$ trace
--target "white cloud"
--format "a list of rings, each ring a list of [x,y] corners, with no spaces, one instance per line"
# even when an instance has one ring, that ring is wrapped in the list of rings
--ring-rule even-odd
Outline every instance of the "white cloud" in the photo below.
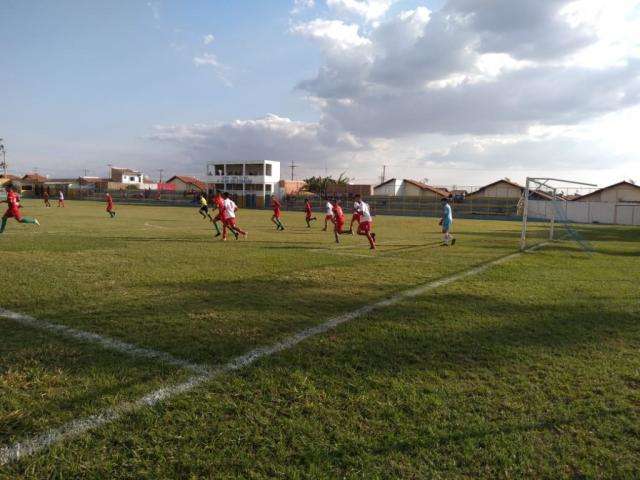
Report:
[[[208,35],[204,35],[202,40],[204,45],[208,45],[214,42],[215,38],[213,34],[206,34]]]
[[[310,9],[314,7],[315,5],[315,0],[294,0],[294,4],[292,9],[290,13],[293,15],[297,15],[299,14],[306,9]]]
[[[194,65],[199,66],[210,66],[219,67],[222,65],[218,61],[216,55],[208,53],[201,54],[203,55],[193,57],[193,61]]]
[[[329,7],[339,12],[354,14],[362,18],[368,22],[372,22],[381,19],[387,12],[391,6],[397,0],[327,0],[326,2]]]
[[[332,11],[358,17],[354,20],[318,19],[293,25],[291,32],[318,42],[323,58],[316,75],[299,83],[319,112],[318,122],[298,122],[273,115],[209,126],[178,126],[159,129],[153,138],[181,146],[196,159],[274,158],[286,162],[292,159],[316,174],[326,161],[332,172],[345,170],[362,181],[374,182],[380,165],[389,163],[399,176],[430,177],[435,182],[477,184],[500,177],[560,171],[590,182],[596,176],[599,184],[630,176],[640,177],[634,156],[640,148],[634,129],[640,121],[640,22],[640,1],[621,0],[613,5],[599,0],[448,0],[442,9],[433,12],[423,6],[388,17],[389,2],[380,2],[376,11],[372,1],[327,0]],[[217,67],[217,59],[202,57],[202,64]]]
[[[368,45],[372,42],[368,39],[359,35],[359,26],[356,24],[346,24],[342,21],[338,20],[333,20],[315,19],[315,20],[297,25],[292,27],[291,32],[320,41],[322,45],[328,48],[337,48],[343,50]]]
[[[196,67],[212,67],[215,71],[218,78],[228,87],[234,86],[228,76],[231,69],[227,66],[221,63],[214,54],[208,53],[204,53],[201,55],[193,57],[193,62]]]

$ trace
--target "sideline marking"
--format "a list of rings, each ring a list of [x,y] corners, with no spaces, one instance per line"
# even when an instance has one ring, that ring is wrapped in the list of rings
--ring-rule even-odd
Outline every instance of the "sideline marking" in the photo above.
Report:
[[[53,323],[37,319],[28,315],[14,312],[0,308],[0,318],[8,319],[24,326],[53,333],[64,337],[71,338],[87,343],[91,343],[96,344],[107,350],[110,350],[126,354],[133,357],[144,358],[159,361],[201,374],[205,373],[210,369],[203,365],[198,365],[175,357],[167,353],[146,348],[141,347],[115,339],[107,337],[94,333],[76,329],[65,325]]]
[[[42,451],[63,440],[70,439],[88,431],[119,420],[126,415],[134,413],[146,407],[151,407],[178,395],[189,392],[206,382],[222,374],[242,369],[265,357],[287,350],[310,338],[334,329],[341,325],[379,309],[392,306],[404,300],[414,298],[435,289],[462,279],[482,273],[494,266],[502,264],[543,247],[550,242],[545,242],[536,245],[522,252],[516,252],[485,263],[469,270],[448,276],[396,294],[388,298],[359,308],[353,311],[330,319],[319,325],[305,329],[281,341],[265,347],[255,349],[224,364],[210,369],[208,373],[192,377],[183,383],[161,388],[132,402],[125,402],[96,414],[80,419],[73,420],[59,427],[0,449],[0,466],[13,462]]]

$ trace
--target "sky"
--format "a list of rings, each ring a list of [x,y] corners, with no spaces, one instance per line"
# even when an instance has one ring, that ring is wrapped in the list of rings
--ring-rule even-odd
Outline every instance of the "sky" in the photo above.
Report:
[[[109,0],[2,0],[0,15],[0,128],[11,173],[34,171],[54,177],[86,175],[105,176],[109,164],[140,169],[156,179],[161,168],[168,174],[191,174],[203,177],[207,161],[277,159],[285,167],[294,162],[296,178],[344,172],[357,183],[377,183],[385,165],[387,177],[411,178],[442,186],[478,186],[503,177],[522,182],[526,176],[554,176],[604,185],[626,179],[640,178],[640,0]]]

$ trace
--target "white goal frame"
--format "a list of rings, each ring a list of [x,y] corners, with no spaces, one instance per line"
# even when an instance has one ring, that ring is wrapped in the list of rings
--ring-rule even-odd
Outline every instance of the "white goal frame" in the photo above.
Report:
[[[559,187],[555,185],[559,183],[566,186],[574,185],[590,187],[597,187],[597,185],[583,182],[553,178],[549,178],[527,177],[525,189],[523,195],[523,202],[522,225],[520,245],[520,250],[523,251],[527,248],[527,233],[529,206],[529,198],[531,193],[544,188],[552,192],[552,203],[557,202],[558,198],[557,192]],[[551,210],[549,240],[554,240],[555,226],[556,219],[555,206]]]

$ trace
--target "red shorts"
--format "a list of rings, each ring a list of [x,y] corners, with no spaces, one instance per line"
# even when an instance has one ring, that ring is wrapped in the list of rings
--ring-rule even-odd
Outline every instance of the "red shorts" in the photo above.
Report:
[[[306,219],[309,220],[312,218],[312,212],[308,211],[304,212],[306,213]]]
[[[280,208],[275,208],[274,207],[273,212],[274,217],[279,218],[281,217],[281,212]]]
[[[333,215],[328,214],[326,215],[325,216],[325,220],[328,220],[333,221],[333,217],[334,219]]]
[[[234,217],[235,218],[230,218],[223,220],[224,224],[228,227],[234,227],[236,224],[236,218]]]
[[[357,213],[354,213],[352,217],[352,221],[356,221],[360,222],[361,214]]]
[[[108,204],[106,210],[108,212],[112,212],[114,208],[114,205],[112,204]]]
[[[372,222],[366,221],[361,223],[360,223],[358,227],[358,233],[361,234],[366,234],[371,232],[372,224]]]
[[[22,220],[22,216],[18,208],[16,207],[12,207],[8,208],[3,216],[3,218],[14,218],[19,221]]]
[[[335,222],[335,229],[340,232],[344,230],[343,229],[345,222],[344,218],[340,218],[342,219],[336,219]]]
[[[223,215],[219,213],[214,217],[213,221],[216,222],[221,221],[219,222],[225,223],[225,219]]]

